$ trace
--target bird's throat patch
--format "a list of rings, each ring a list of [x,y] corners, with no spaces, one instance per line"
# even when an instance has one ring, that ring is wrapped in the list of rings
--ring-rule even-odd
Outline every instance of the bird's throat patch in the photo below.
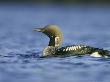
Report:
[[[59,37],[55,37],[55,47],[56,47],[60,46],[59,41],[60,43],[60,38]]]

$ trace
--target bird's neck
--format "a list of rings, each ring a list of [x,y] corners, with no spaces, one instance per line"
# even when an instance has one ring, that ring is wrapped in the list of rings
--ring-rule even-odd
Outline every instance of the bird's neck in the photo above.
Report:
[[[58,37],[54,37],[50,38],[49,45],[47,46],[59,47],[61,47],[62,42],[62,38],[61,38],[57,36]]]

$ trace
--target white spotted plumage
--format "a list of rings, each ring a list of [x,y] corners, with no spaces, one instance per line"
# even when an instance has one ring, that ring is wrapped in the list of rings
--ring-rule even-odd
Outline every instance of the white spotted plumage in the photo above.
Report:
[[[83,47],[87,47],[86,46],[78,45],[77,46],[65,47],[67,48],[62,50],[65,51],[70,51],[80,49]]]
[[[66,51],[64,48],[63,51]]]

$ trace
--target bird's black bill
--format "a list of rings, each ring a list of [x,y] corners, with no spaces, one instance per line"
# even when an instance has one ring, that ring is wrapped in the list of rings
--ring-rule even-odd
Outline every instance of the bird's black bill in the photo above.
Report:
[[[32,31],[42,32],[42,28],[36,28]]]

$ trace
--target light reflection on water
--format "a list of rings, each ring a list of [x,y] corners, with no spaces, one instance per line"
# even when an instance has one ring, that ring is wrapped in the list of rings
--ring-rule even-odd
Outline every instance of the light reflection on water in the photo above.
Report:
[[[79,82],[83,81],[92,82],[108,82],[110,79],[110,64],[110,59],[98,58],[94,58],[86,56],[82,57],[72,57],[74,56],[62,58],[57,57],[49,58],[38,58],[38,55],[42,55],[41,51],[48,43],[48,38],[42,34],[40,33],[35,33],[32,31],[34,27],[40,27],[44,26],[48,24],[56,24],[60,26],[64,34],[64,41],[63,46],[65,45],[78,44],[85,44],[96,47],[104,48],[110,50],[110,32],[109,34],[110,26],[110,14],[109,7],[104,7],[106,8],[101,7],[87,6],[89,7],[81,6],[73,6],[69,7],[61,6],[63,7],[49,6],[44,6],[46,7],[27,5],[23,6],[17,5],[18,6],[12,5],[1,5],[0,8],[0,82],[31,82],[29,81],[36,82]]]

